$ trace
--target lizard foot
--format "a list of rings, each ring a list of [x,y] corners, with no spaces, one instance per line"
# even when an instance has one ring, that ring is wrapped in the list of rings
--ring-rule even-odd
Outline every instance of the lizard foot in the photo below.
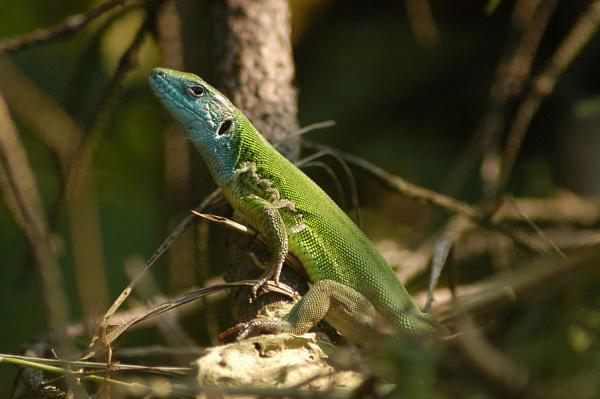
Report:
[[[274,319],[256,319],[249,322],[240,323],[224,331],[218,335],[219,342],[222,343],[229,337],[233,335],[237,335],[235,341],[239,342],[251,336],[259,335],[261,333],[276,334],[284,331],[284,324],[282,320]]]
[[[259,260],[255,254],[251,252],[247,252],[247,254],[255,264],[259,268],[265,270],[262,275],[258,278],[256,283],[251,287],[252,295],[251,300],[258,297],[258,292],[267,282],[271,280],[275,286],[280,287],[279,274],[277,268],[271,268],[267,267],[264,263]]]

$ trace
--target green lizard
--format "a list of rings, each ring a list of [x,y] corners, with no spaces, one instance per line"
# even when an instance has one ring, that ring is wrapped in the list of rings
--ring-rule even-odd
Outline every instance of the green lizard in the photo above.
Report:
[[[151,73],[150,84],[155,94],[172,115],[185,129],[188,137],[198,149],[216,182],[231,205],[244,221],[262,233],[268,240],[272,257],[265,265],[267,269],[253,290],[254,294],[261,285],[272,279],[278,285],[283,263],[288,251],[300,260],[312,284],[311,288],[283,319],[253,320],[240,326],[239,340],[254,332],[288,332],[298,334],[306,332],[323,318],[353,342],[362,342],[373,337],[376,325],[383,320],[402,336],[409,337],[433,336],[439,332],[438,325],[431,316],[420,311],[385,260],[366,236],[320,187],[270,145],[239,110],[223,95],[196,75],[157,67]]]

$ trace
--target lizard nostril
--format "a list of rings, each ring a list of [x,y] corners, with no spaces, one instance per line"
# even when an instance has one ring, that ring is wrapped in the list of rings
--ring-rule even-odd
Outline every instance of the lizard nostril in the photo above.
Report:
[[[166,77],[166,73],[163,71],[160,71],[156,72],[156,75],[161,78],[165,78]]]

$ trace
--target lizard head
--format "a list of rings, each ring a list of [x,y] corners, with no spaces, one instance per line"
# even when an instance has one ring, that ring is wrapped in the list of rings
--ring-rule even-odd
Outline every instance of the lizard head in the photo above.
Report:
[[[205,160],[218,183],[224,183],[234,174],[235,164],[239,153],[240,139],[237,130],[235,115],[239,112],[233,104],[222,94],[199,77],[190,73],[181,72],[165,68],[155,68],[152,72],[149,79],[151,88],[156,96],[172,115],[185,129],[188,137],[199,150]]]

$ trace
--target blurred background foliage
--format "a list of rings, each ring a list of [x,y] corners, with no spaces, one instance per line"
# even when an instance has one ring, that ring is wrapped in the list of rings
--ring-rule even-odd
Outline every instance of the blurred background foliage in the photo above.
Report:
[[[326,143],[362,157],[413,182],[440,191],[483,116],[503,49],[510,45],[512,1],[503,1],[490,13],[483,1],[432,1],[436,32],[432,40],[416,37],[404,1],[292,0],[291,5],[300,125],[333,119],[337,126],[308,133],[306,139]],[[92,167],[101,236],[101,250],[109,297],[99,300],[96,314],[103,314],[108,301],[116,297],[129,281],[124,265],[151,255],[171,229],[172,207],[168,207],[165,180],[165,130],[170,120],[151,94],[146,81],[151,68],[161,65],[161,52],[155,40],[146,35],[135,66],[123,83],[123,90],[98,141]],[[491,339],[518,362],[527,365],[535,378],[553,388],[557,397],[599,397],[600,350],[597,340],[600,324],[600,296],[594,287],[599,273],[587,270],[583,277],[559,286],[553,284],[493,316]],[[600,39],[595,36],[561,78],[552,95],[543,102],[528,131],[507,190],[517,197],[551,197],[565,190],[594,199],[600,192]],[[101,18],[72,36],[12,54],[7,58],[28,78],[66,110],[81,127],[89,124],[97,103],[144,17],[141,9],[132,9],[106,27]],[[0,353],[19,353],[27,343],[44,335],[48,328],[35,265],[27,243],[4,202],[0,200]],[[412,249],[441,224],[430,209],[389,191],[359,172],[357,182],[367,234],[376,239],[398,241]],[[95,1],[67,0],[52,2],[31,0],[3,1],[0,17],[0,38],[10,38],[60,21],[66,16],[83,12],[100,4]],[[60,172],[54,157],[17,113],[13,115],[42,195],[44,206],[49,213],[60,199]],[[534,73],[540,70],[590,1],[559,1],[533,64]],[[60,262],[73,321],[81,319],[82,315],[66,217],[61,217],[55,228],[64,249]],[[179,217],[195,206],[213,187],[198,156],[192,151],[192,190],[178,211]],[[458,273],[462,282],[492,274],[496,264],[490,254],[475,259]],[[502,397],[503,391],[478,382],[465,391],[449,382],[445,392],[451,397]],[[480,200],[482,191],[478,168],[472,169],[464,185],[452,194],[471,203]],[[210,275],[218,275],[223,265],[222,233],[216,230],[210,240]],[[152,270],[159,288],[169,295],[175,294],[164,259]],[[206,328],[196,317],[185,322],[189,335],[208,345]],[[6,395],[15,373],[3,367],[0,373],[0,392]],[[161,339],[155,333],[140,333],[127,342],[148,343]],[[219,306],[220,329],[231,323],[226,307]],[[449,373],[449,379],[464,380],[468,378]],[[219,59],[202,59],[200,63],[218,63]]]

